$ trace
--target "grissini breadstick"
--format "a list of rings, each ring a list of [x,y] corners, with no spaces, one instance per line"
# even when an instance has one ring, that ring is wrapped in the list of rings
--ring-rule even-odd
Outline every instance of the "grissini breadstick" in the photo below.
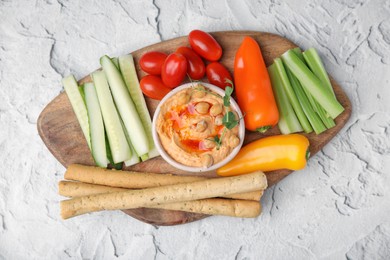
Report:
[[[139,189],[162,186],[181,183],[186,183],[208,179],[204,177],[186,176],[181,176],[166,174],[162,174],[138,172],[125,171],[105,169],[99,167],[79,165],[80,164],[73,164],[68,166],[64,178],[68,180],[80,181],[86,183],[102,185],[121,188],[135,189]],[[259,201],[263,193],[259,191],[255,191],[245,194],[238,194],[230,195],[229,198],[251,200],[255,200]]]
[[[201,177],[185,176],[179,176],[167,174],[161,174],[138,172],[125,171],[105,169],[99,167],[79,165],[77,164],[68,165],[64,178],[68,180],[74,180],[94,184],[133,189],[156,187],[180,183],[187,183],[206,179]]]
[[[165,204],[155,206],[151,206],[151,208],[157,208],[171,210],[177,210],[195,213],[198,213],[210,215],[220,215],[236,217],[245,218],[253,218],[259,216],[261,212],[261,203],[256,201],[238,200],[225,199],[215,198],[210,199],[205,199]]]
[[[81,182],[67,181],[59,181],[59,194],[63,196],[70,197],[78,197],[97,194],[108,193],[119,191],[125,191],[129,189],[114,187],[107,186],[85,183]],[[243,200],[250,200],[259,201],[262,195],[263,191],[256,191],[252,192],[228,195],[224,196],[224,198],[238,199]]]
[[[129,189],[114,187],[106,186],[86,183],[69,181],[60,181],[58,186],[58,190],[59,194],[60,195],[68,197],[72,197],[72,198],[85,196],[98,194],[109,193],[120,191],[125,191]]]
[[[245,218],[257,217],[261,211],[261,204],[257,201],[237,200],[225,199],[211,199],[207,199],[158,205],[150,207],[170,210],[177,210],[195,213],[198,213],[210,215],[220,215]],[[59,184],[59,193],[64,196],[71,197],[76,197],[88,195],[107,193],[126,190],[127,189],[97,185],[75,182],[61,181]]]
[[[100,194],[75,198],[65,201],[61,201],[60,205],[61,209],[61,216],[65,219],[86,213],[104,210],[113,210],[155,206],[161,204],[173,203],[203,199],[216,197],[243,192],[247,192],[259,190],[264,190],[267,186],[267,179],[263,172],[255,172],[248,174],[239,176],[209,179],[189,183],[185,183],[139,190],[122,191],[111,193]]]

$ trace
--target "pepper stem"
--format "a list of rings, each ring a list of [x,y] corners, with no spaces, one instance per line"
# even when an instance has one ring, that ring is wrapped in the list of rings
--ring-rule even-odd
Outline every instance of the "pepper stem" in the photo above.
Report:
[[[310,152],[309,147],[306,152],[306,157],[305,155],[306,161],[308,160],[310,156]]]
[[[256,129],[257,132],[264,133],[273,126],[269,125],[267,126],[263,126]]]

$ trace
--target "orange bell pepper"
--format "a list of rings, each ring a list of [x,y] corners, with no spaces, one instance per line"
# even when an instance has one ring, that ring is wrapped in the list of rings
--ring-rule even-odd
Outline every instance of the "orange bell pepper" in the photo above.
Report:
[[[245,37],[235,56],[234,69],[234,81],[238,104],[245,115],[244,117],[245,125],[248,130],[255,131],[264,132],[268,129],[277,124],[279,119],[279,114],[273,93],[269,76],[260,48],[256,41],[250,37]]]
[[[221,176],[230,176],[239,175],[256,171],[270,171],[284,169],[295,170],[299,170],[304,168],[309,155],[309,141],[305,136],[297,134],[291,134],[289,135],[281,135],[266,137],[253,142],[243,147],[239,152],[236,157],[228,163],[217,170],[217,174]]]

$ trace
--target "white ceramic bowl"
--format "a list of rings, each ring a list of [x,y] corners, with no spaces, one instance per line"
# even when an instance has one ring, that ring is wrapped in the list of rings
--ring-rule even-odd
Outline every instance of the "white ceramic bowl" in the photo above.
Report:
[[[203,172],[215,170],[221,167],[226,164],[236,156],[242,146],[244,140],[245,134],[245,128],[244,119],[240,120],[239,125],[239,130],[238,135],[240,142],[238,146],[234,148],[230,154],[223,160],[209,167],[193,167],[181,164],[172,158],[165,150],[161,144],[159,136],[156,129],[156,125],[157,119],[159,115],[161,106],[171,97],[180,91],[184,89],[192,87],[195,84],[199,83],[212,91],[224,96],[224,90],[214,85],[208,83],[200,82],[195,83],[187,83],[177,87],[166,95],[161,101],[158,106],[156,110],[153,118],[152,129],[153,139],[157,149],[165,161],[176,168],[189,172]],[[242,113],[237,103],[231,98],[231,106],[233,110],[237,112],[239,118],[243,118]]]

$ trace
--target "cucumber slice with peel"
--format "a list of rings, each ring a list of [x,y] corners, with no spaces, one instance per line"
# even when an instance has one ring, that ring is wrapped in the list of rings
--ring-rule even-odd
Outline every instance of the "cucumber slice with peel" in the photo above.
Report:
[[[119,71],[111,60],[108,56],[103,56],[100,60],[103,70],[106,76],[114,99],[118,109],[119,114],[123,121],[127,132],[130,138],[135,150],[139,156],[143,156],[149,152],[149,142],[140,118],[137,112],[136,108],[134,104],[123,80],[122,76]]]
[[[118,69],[119,69],[119,65],[118,58],[117,57],[113,57],[112,59],[111,57],[111,60]]]
[[[104,71],[97,71],[91,75],[94,83],[102,113],[104,123],[114,163],[122,162],[131,159],[131,152],[129,147],[123,130],[120,122],[120,118],[116,110],[115,106]]]
[[[125,166],[130,166],[136,164],[140,162],[140,159],[137,154],[135,150],[134,149],[133,145],[131,144],[131,140],[126,131],[125,132],[125,127],[123,121],[121,120],[122,127],[124,131],[125,135],[126,138],[131,151],[132,155],[130,159],[124,162]]]
[[[96,164],[101,167],[107,167],[107,159],[105,139],[105,132],[104,127],[103,120],[100,107],[99,102],[94,84],[89,82],[84,84],[84,91],[86,104],[90,126],[91,146],[91,152]]]
[[[142,92],[139,83],[138,77],[137,75],[133,58],[131,54],[126,55],[118,57],[119,67],[124,81],[126,85],[131,97],[134,102],[136,108],[141,120],[148,139],[149,145],[148,159],[158,156],[159,154],[155,146],[152,135],[152,121]],[[143,162],[147,158],[143,158]]]
[[[75,112],[77,118],[88,145],[91,150],[90,129],[88,119],[87,109],[80,91],[76,80],[72,74],[62,79],[62,83],[64,87],[66,93],[68,97],[74,112]]]

